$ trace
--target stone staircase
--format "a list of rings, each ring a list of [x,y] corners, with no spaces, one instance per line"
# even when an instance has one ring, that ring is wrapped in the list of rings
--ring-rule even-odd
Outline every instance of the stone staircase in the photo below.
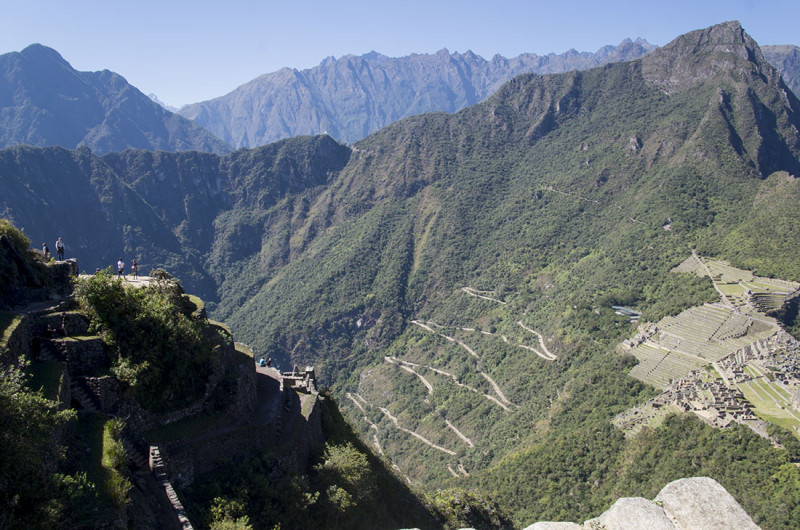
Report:
[[[101,412],[101,408],[102,408],[98,399],[88,388],[83,377],[78,377],[70,379],[70,385],[71,399],[79,404],[83,410],[91,412]]]
[[[151,445],[149,452],[149,464],[154,476],[163,489],[176,515],[178,522],[182,529],[187,530],[194,529],[186,514],[185,510],[172,485],[168,477],[166,465],[161,456],[160,447],[156,445]]]

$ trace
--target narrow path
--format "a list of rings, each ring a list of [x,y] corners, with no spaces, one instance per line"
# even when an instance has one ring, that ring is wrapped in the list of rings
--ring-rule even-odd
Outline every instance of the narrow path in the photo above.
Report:
[[[378,407],[392,422],[398,429],[418,439],[424,443],[435,449],[451,456],[456,456],[456,453],[436,444],[419,434],[403,427],[399,425],[397,418],[392,415],[388,410],[382,407]]]
[[[451,474],[452,476],[456,478],[460,478],[461,477],[457,472],[453,470],[450,464],[447,464],[447,469]]]
[[[714,287],[717,291],[720,296],[722,300],[724,305],[732,309],[734,308],[734,304],[729,300],[727,296],[722,290],[714,279],[712,274],[709,268],[705,262],[698,256],[695,249],[692,249],[692,255],[698,262],[711,280]]]
[[[503,402],[504,402],[508,405],[514,406],[514,404],[507,399],[500,388],[496,383],[489,375],[484,372],[480,371],[480,375],[484,377],[490,384]]]
[[[432,333],[436,333],[437,332],[424,323],[420,321],[416,320],[411,320],[411,323],[421,327]]]
[[[459,460],[458,464],[458,468],[461,473],[466,477],[469,477],[469,474],[464,467],[462,462]]]
[[[546,360],[550,361],[554,360],[552,358],[548,357],[538,350],[537,349],[530,346],[525,345],[521,344],[517,344],[518,348],[522,348],[533,352],[542,358]]]
[[[375,433],[373,435],[373,441],[379,453],[383,456],[385,456],[377,436],[379,432],[378,428],[366,415],[366,411],[356,398],[352,394],[348,392],[345,396],[350,399],[363,414],[363,418],[370,426],[370,428],[375,430]]]
[[[531,328],[527,326],[521,320],[517,322],[518,325],[527,331],[537,336],[541,347],[545,355],[549,357],[549,360],[556,360],[557,356],[550,352],[546,346],[542,335],[536,331]]]
[[[452,431],[460,438],[471,448],[475,448],[473,442],[461,432],[449,421],[445,419],[445,422]]]
[[[422,375],[417,372],[411,367],[404,364],[396,361],[393,357],[387,356],[383,359],[391,364],[396,364],[402,369],[418,377],[427,388],[429,394],[433,394],[433,386]]]
[[[461,341],[442,333],[438,333],[428,326],[418,321],[414,320],[411,322],[431,331],[442,337],[450,342],[454,342],[463,348],[475,358],[480,359],[479,355],[469,346]],[[506,398],[499,386],[490,376],[481,370],[476,368],[477,372],[488,381],[503,402],[507,405],[516,406]],[[503,408],[506,409],[505,405]]]
[[[543,187],[543,189],[557,193],[567,196],[574,197],[580,200],[597,204],[600,204],[598,200],[585,198],[576,194],[569,192],[558,190],[549,185]]]
[[[504,411],[509,412],[512,410],[493,396],[484,393],[475,388],[461,382],[457,378],[454,374],[445,371],[428,365],[424,365],[408,361],[405,361],[392,357],[395,362],[419,368],[424,368],[432,371],[435,373],[451,378],[456,385],[472,392],[480,395],[501,407]]]
[[[463,287],[461,290],[469,295],[490,301],[503,305],[508,303],[485,295],[480,293],[486,293],[486,291],[479,291],[475,289],[468,287]]]

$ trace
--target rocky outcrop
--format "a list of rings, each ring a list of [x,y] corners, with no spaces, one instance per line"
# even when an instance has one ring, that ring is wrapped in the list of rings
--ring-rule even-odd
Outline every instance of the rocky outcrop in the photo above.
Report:
[[[645,528],[651,530],[674,530],[681,529],[704,530],[754,530],[759,528],[745,511],[723,486],[713,479],[706,477],[697,477],[677,480],[666,485],[652,502],[642,498],[620,498],[605,512],[597,518],[588,520],[582,525],[570,522],[538,522],[529,526],[524,530],[621,530]]]

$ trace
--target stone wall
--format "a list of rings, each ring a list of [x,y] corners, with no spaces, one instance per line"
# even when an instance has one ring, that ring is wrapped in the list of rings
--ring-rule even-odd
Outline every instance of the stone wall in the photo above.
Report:
[[[50,351],[55,357],[68,363],[69,369],[73,377],[89,375],[109,367],[109,359],[101,339],[97,337],[76,338],[72,337],[62,337],[64,338],[40,339],[42,349]]]
[[[23,315],[21,319],[10,332],[8,340],[5,347],[0,347],[0,368],[4,369],[19,363],[19,359],[24,356],[30,359],[32,358],[31,344],[32,338],[31,332],[30,319],[27,315]]]
[[[305,471],[311,450],[324,444],[322,425],[323,403],[317,394],[299,396],[294,390],[287,390],[293,397],[293,403],[289,410],[279,414],[273,422],[259,425],[248,423],[214,433],[189,441],[183,440],[161,445],[161,454],[168,470],[170,479],[177,487],[184,487],[192,483],[197,477],[213,471],[222,465],[243,463],[257,451],[268,451],[274,456],[281,471],[298,473]]]

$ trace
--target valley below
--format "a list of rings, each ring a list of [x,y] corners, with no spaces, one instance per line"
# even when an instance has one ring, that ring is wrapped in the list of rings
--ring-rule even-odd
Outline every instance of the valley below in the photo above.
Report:
[[[684,35],[639,58],[582,71],[514,77],[484,101],[450,114],[442,112],[406,117],[348,146],[327,135],[297,137],[225,154],[129,150],[98,155],[87,148],[13,146],[0,151],[0,215],[29,235],[34,247],[58,233],[82,271],[104,270],[121,256],[180,279],[169,291],[190,324],[210,336],[217,350],[203,351],[196,373],[179,363],[192,388],[177,386],[170,396],[215,388],[207,407],[224,412],[234,397],[256,393],[209,375],[220,350],[231,357],[229,373],[245,373],[263,358],[288,380],[311,366],[325,411],[320,424],[328,440],[296,475],[283,474],[273,454],[197,474],[176,487],[202,521],[248,517],[255,528],[300,525],[319,515],[336,528],[410,524],[422,528],[523,527],[537,521],[584,521],[605,512],[620,497],[655,499],[667,484],[690,477],[709,477],[733,496],[762,528],[793,528],[800,519],[800,318],[800,221],[800,102],[739,23],[729,22]],[[132,387],[156,360],[113,367]],[[138,398],[159,408],[155,379],[143,377]],[[290,394],[275,417],[311,413]],[[291,446],[290,430],[277,437]],[[281,493],[292,508],[281,510]]]

